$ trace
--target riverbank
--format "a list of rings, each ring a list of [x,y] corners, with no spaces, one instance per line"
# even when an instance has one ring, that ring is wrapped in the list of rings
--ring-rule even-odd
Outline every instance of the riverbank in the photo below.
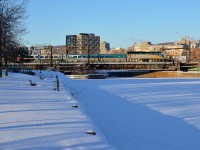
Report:
[[[141,71],[143,70],[131,71],[121,70],[117,71],[113,70],[114,71],[109,71],[107,72],[109,77],[125,77],[142,78],[200,78],[200,72],[191,72],[175,71],[145,71],[147,70]]]
[[[99,73],[99,77],[98,75],[97,77],[98,73],[94,74],[93,75],[93,76],[96,75],[95,78],[88,78],[88,75],[66,75],[70,78],[75,79],[104,79],[110,77],[117,77],[121,78],[119,77],[143,78],[200,78],[200,72],[191,72],[173,71],[131,71],[121,70],[117,71],[113,70],[114,71],[104,71],[103,74],[100,72]]]

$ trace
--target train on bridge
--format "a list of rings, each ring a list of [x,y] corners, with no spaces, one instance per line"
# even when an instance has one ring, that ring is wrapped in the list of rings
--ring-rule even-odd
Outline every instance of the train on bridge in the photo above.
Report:
[[[60,62],[92,62],[90,63],[95,62],[163,62],[165,59],[164,55],[160,52],[129,52],[126,54],[68,54],[67,56],[62,54],[61,55],[57,54],[56,55],[52,55],[52,61],[55,62],[59,63]],[[30,61],[31,62],[36,62],[40,59],[44,62],[49,62],[49,61],[51,57],[50,55],[42,55],[40,56],[36,55],[32,55],[28,58],[25,58],[25,59]]]
[[[73,62],[84,62],[88,61],[93,62],[163,62],[164,60],[164,56],[159,52],[133,52],[130,54],[131,53],[125,54],[90,54],[92,55],[84,54],[68,55],[68,61]]]
[[[107,69],[105,70],[121,70],[119,69],[128,70],[180,70],[181,67],[185,70],[187,70],[188,66],[186,69],[181,66],[180,65],[185,63],[186,61],[186,56],[179,56],[183,58],[185,58],[181,61],[172,57],[168,57],[168,56],[165,52],[157,51],[127,51],[127,53],[125,54],[69,54],[65,55],[63,54],[53,53],[52,56],[44,53],[39,55],[37,54],[32,54],[29,58],[25,58],[27,63],[27,65],[38,66],[42,66],[42,68],[46,68],[50,66],[56,68],[59,70],[72,72],[74,71],[81,70],[80,73],[81,71],[86,69],[99,70]]]

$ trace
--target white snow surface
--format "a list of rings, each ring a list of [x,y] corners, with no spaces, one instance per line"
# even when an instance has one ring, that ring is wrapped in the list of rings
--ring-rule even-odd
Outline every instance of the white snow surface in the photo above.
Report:
[[[79,105],[77,101],[72,96],[68,89],[63,86],[62,83],[66,77],[60,73],[52,72],[46,72],[44,75],[46,79],[42,80],[37,75],[33,76],[17,73],[9,73],[8,77],[0,78],[0,150],[24,150],[28,149],[41,150],[57,150],[61,149],[86,150],[92,149],[97,150],[105,149],[110,150],[114,148],[108,144],[104,137],[91,120],[80,108],[73,108],[72,105]],[[60,92],[53,90],[56,86],[56,74],[58,74],[60,81]],[[96,131],[97,135],[90,135],[85,133],[89,130]],[[30,86],[29,80],[37,84],[37,86]]]
[[[122,150],[199,150],[200,148],[200,85],[200,79],[148,79],[124,78],[80,80],[73,80],[66,77],[62,73],[43,71],[40,73],[36,70],[36,75],[32,76],[16,73],[9,73],[8,77],[0,78],[0,149],[3,150],[17,149],[15,150],[35,149],[50,150],[69,149],[77,150],[81,149],[94,150],[92,149],[105,150],[115,149]],[[60,92],[53,90],[56,87],[55,78],[57,74],[60,82]],[[89,135],[85,133],[90,130],[95,131],[97,135]],[[37,86],[30,86],[29,79],[37,83]],[[45,77],[44,81],[39,78],[40,74]],[[73,104],[78,104],[78,108],[72,108]]]

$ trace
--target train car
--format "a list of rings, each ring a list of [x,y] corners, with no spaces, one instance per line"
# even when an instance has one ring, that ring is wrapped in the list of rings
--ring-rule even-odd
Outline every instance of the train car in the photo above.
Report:
[[[160,62],[164,61],[164,55],[160,52],[152,52],[136,51],[131,51],[127,52],[127,61],[134,62]]]
[[[128,54],[89,54],[91,55],[85,54],[71,54],[67,55],[67,59],[66,60],[66,55],[58,55],[60,54],[54,55],[52,57],[52,61],[55,62],[66,62],[64,61],[71,62],[88,62],[86,61],[95,62],[160,62],[164,61],[164,57],[162,53],[160,52],[142,52],[130,51],[126,53]],[[51,61],[50,60],[50,55],[41,55],[40,58],[41,59],[43,63]],[[33,62],[38,62],[38,55],[30,55],[28,59]]]
[[[53,55],[52,57],[52,61],[55,62],[60,62],[65,61],[66,57],[65,55]],[[38,63],[39,62],[38,55],[32,55],[26,58],[23,59],[30,62],[32,62]],[[47,63],[50,62],[50,57],[52,56],[48,55],[41,55],[40,58],[43,63]]]
[[[126,54],[90,54],[92,55],[84,54],[71,54],[69,55],[68,56],[68,61],[81,62],[85,62],[89,60],[92,62],[117,62],[126,61]]]

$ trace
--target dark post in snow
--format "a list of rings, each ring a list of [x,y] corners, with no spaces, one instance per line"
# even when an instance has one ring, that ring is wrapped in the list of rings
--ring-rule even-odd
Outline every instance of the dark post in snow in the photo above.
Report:
[[[40,74],[42,69],[41,64],[41,50],[39,55],[40,67]]]
[[[50,55],[50,64],[51,68],[53,67],[52,56],[53,58],[52,54],[52,50],[53,46],[49,45]]]
[[[58,75],[56,75],[56,79],[57,87],[57,91],[59,91],[59,80]]]

